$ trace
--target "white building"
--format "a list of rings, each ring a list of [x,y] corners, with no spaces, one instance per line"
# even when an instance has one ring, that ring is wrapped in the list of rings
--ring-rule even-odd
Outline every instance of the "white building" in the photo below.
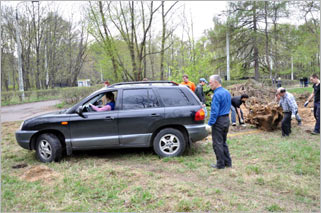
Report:
[[[91,86],[90,81],[90,79],[81,79],[77,81],[78,85],[78,87],[90,87]]]

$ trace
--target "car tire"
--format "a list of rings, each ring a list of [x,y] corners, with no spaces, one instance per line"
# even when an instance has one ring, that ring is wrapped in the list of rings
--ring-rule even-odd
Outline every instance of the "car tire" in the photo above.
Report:
[[[153,148],[157,155],[161,157],[174,157],[182,155],[186,148],[186,142],[184,136],[181,131],[171,128],[167,128],[162,130],[158,133],[154,139],[153,144]]]
[[[50,133],[46,133],[41,135],[37,138],[36,149],[36,155],[39,161],[46,163],[53,162],[51,161],[55,161],[57,162],[61,160],[62,156],[62,146],[60,142],[60,141],[56,135]]]

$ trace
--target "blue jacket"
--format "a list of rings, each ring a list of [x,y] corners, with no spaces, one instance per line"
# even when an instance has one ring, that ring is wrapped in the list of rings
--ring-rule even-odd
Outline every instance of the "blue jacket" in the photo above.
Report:
[[[110,102],[105,105],[109,105],[111,108],[111,110],[114,110],[115,106],[115,102]]]
[[[217,119],[219,116],[228,115],[230,111],[231,107],[231,97],[230,93],[226,89],[222,87],[219,87],[214,90],[214,93],[211,106],[210,120],[209,118],[208,125],[210,125],[211,126],[215,124]]]

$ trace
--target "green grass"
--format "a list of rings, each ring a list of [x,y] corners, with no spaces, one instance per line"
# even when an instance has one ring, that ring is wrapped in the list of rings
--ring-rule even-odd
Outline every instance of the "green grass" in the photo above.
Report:
[[[310,85],[309,87],[297,88],[292,88],[287,90],[288,92],[297,94],[301,94],[307,92],[312,93],[313,91],[313,89]]]
[[[38,98],[34,96],[27,98],[23,101],[19,101],[21,100],[16,96],[12,97],[9,101],[2,101],[1,104],[3,106],[14,105],[18,104],[29,103],[43,101],[51,100],[55,100],[60,98],[60,96],[46,96],[38,97]]]
[[[72,157],[65,157],[60,163],[42,164],[35,159],[34,151],[24,150],[17,145],[14,136],[14,131],[19,127],[20,122],[3,123],[1,144],[2,150],[2,176],[1,180],[2,188],[1,212],[41,211],[46,212],[59,211],[84,212],[82,211],[106,212],[173,211],[177,212],[200,211],[250,211],[254,212],[271,211],[304,212],[320,210],[320,150],[319,137],[309,135],[299,128],[292,128],[293,134],[288,138],[282,138],[280,130],[273,132],[248,135],[229,138],[228,142],[233,163],[233,168],[221,170],[214,170],[209,166],[216,161],[211,142],[202,141],[197,143],[183,156],[175,158],[159,158],[149,149],[117,150],[108,150],[74,153]],[[40,165],[48,167],[58,175],[52,179],[43,178],[35,182],[29,182],[21,176],[33,166],[39,167]],[[29,167],[13,170],[12,166],[26,162]]]
[[[59,109],[66,109],[71,107],[72,106],[74,105],[70,104],[66,104],[63,100],[63,102],[56,104],[55,107]]]

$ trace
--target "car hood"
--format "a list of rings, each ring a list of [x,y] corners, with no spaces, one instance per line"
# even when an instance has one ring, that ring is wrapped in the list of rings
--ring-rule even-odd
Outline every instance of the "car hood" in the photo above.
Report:
[[[67,110],[68,109],[63,109],[65,110],[53,111],[54,112],[41,113],[31,116],[26,119],[25,118],[25,122],[29,121],[30,120],[41,118],[51,117],[51,116],[60,114],[64,114]]]
[[[59,120],[64,120],[65,117],[66,119],[67,114],[65,114],[66,110],[59,110],[61,111],[56,111],[38,115],[31,117],[25,120],[23,125],[22,128],[23,129],[29,129],[41,124],[48,123],[53,123],[61,121]]]

